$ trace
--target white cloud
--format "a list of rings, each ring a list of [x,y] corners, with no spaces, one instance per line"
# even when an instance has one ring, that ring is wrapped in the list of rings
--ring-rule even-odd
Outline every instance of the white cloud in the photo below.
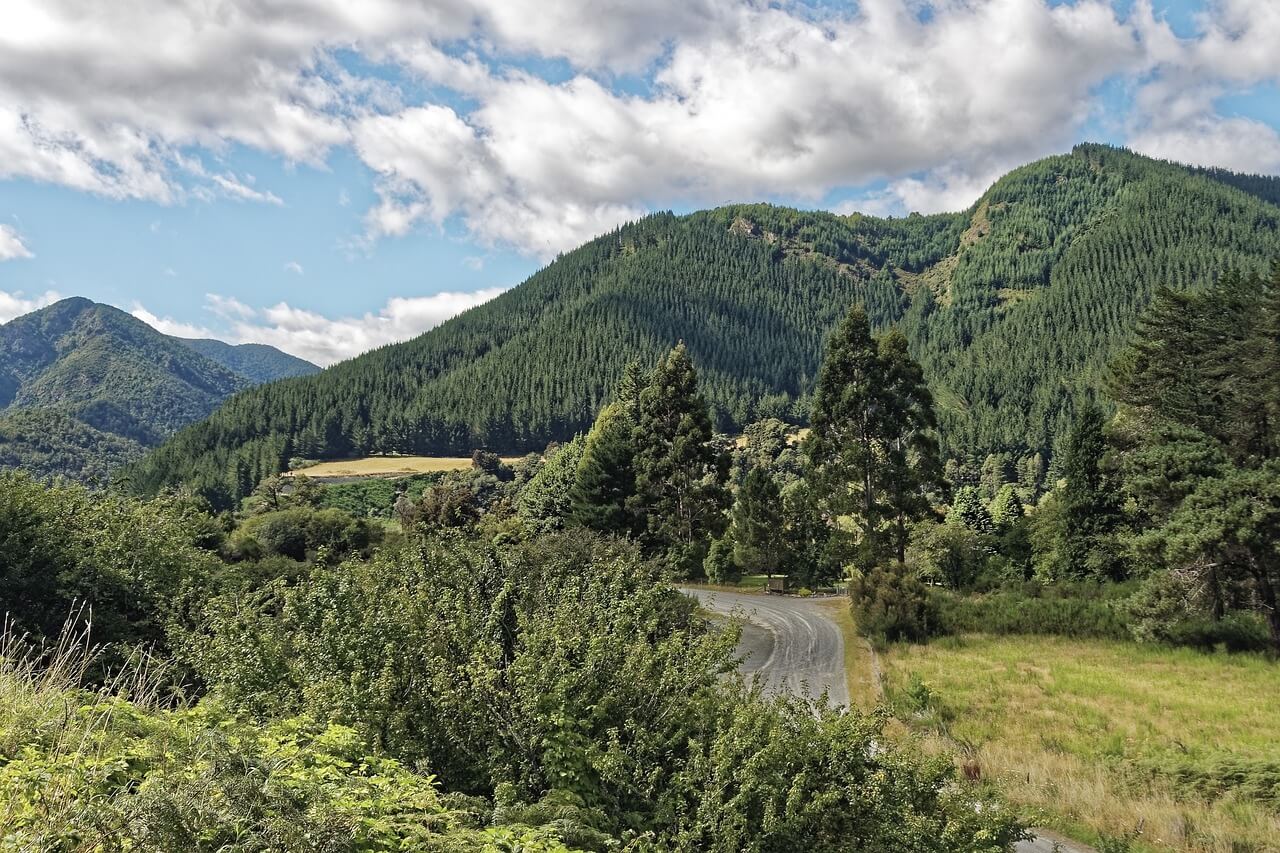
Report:
[[[423,297],[393,297],[376,313],[332,318],[282,302],[268,308],[256,309],[228,296],[206,293],[206,308],[223,321],[222,328],[214,329],[156,315],[135,302],[131,314],[163,333],[180,337],[214,338],[233,343],[264,343],[318,364],[326,366],[378,347],[416,337],[460,313],[500,295],[506,288],[494,287],[467,292],[443,292]],[[4,294],[0,291],[0,317],[4,309]]]
[[[253,342],[268,344],[317,364],[326,366],[386,344],[407,340],[423,333],[465,310],[488,301],[503,292],[506,288],[487,288],[471,292],[444,292],[424,297],[396,297],[389,300],[378,313],[367,313],[361,316],[330,318],[316,312],[294,307],[283,302],[256,312],[259,319],[238,321],[233,325],[232,336],[236,343]]]
[[[502,244],[545,257],[656,207],[711,204],[769,196],[816,201],[833,189],[884,181],[889,189],[864,203],[884,210],[964,207],[996,170],[1070,145],[1097,107],[1099,85],[1120,77],[1133,93],[1133,108],[1119,123],[1132,144],[1171,157],[1273,169],[1275,129],[1249,119],[1217,114],[1220,96],[1280,77],[1280,4],[1255,0],[1213,0],[1192,39],[1179,39],[1144,0],[1122,14],[1110,0],[932,0],[924,17],[920,0],[862,0],[840,9],[806,2],[746,0],[544,0],[535,11],[509,0],[363,0],[171,0],[165,3],[9,0],[0,16],[0,177],[23,177],[115,197],[173,202],[189,197],[283,203],[271,189],[226,169],[220,160],[235,147],[254,148],[293,163],[322,164],[331,149],[349,145],[376,175],[378,200],[366,216],[366,241],[457,221],[481,244]],[[334,58],[348,50],[426,83],[406,88]],[[638,90],[614,85],[626,73],[654,83]],[[556,59],[554,75],[538,75],[536,57]]]
[[[304,274],[304,269],[300,263],[296,261],[288,261],[283,267],[286,272],[289,272],[300,276]]]
[[[730,23],[695,31],[674,45],[649,96],[619,94],[581,73],[560,84],[517,72],[491,78],[476,109],[465,117],[443,106],[418,106],[361,120],[354,125],[354,144],[362,159],[381,176],[379,205],[368,216],[371,235],[402,235],[420,221],[436,224],[458,215],[476,238],[547,256],[665,202],[709,204],[769,194],[818,198],[831,188],[917,173],[963,157],[944,178],[941,195],[931,185],[903,183],[897,190],[906,200],[929,205],[954,205],[993,164],[1015,162],[1067,145],[1088,114],[1090,90],[1114,74],[1141,69],[1146,61],[1133,27],[1100,0],[1055,7],[1023,0],[936,4],[932,18],[923,22],[900,0],[865,0],[856,16],[808,18],[779,7],[734,4]]]
[[[238,318],[243,320],[252,317],[256,314],[256,310],[234,298],[213,293],[207,293],[205,297],[206,301],[206,309],[218,316],[227,319]]]
[[[27,297],[22,291],[8,291],[0,290],[0,323],[6,323],[15,318],[31,312],[56,302],[62,298],[57,292],[50,290],[42,294],[31,297]]]
[[[135,302],[130,312],[133,316],[164,334],[184,338],[218,338],[217,334],[205,327],[176,320],[170,317],[159,317],[140,304]]]
[[[29,259],[35,256],[24,243],[19,234],[10,226],[0,223],[0,261],[19,259]]]

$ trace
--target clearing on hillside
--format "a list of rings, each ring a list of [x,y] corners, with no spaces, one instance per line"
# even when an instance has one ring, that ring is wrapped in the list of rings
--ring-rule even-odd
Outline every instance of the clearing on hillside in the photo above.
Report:
[[[312,478],[367,478],[400,477],[415,474],[463,470],[472,466],[471,457],[394,456],[371,456],[358,459],[321,462],[289,473],[290,475],[303,474]],[[518,461],[518,457],[511,457],[501,460],[508,464]]]

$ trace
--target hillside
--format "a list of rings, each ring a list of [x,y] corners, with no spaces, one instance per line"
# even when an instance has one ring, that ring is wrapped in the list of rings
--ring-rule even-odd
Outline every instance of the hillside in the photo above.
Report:
[[[320,368],[310,362],[283,352],[268,345],[252,343],[233,345],[214,339],[191,339],[175,338],[198,353],[255,384],[262,384],[282,379],[309,375],[319,372]]]
[[[1092,396],[1109,356],[1125,339],[1156,286],[1198,287],[1223,268],[1261,269],[1280,254],[1279,180],[1190,169],[1091,144],[1011,172],[964,213],[889,219],[799,211],[762,205],[729,207],[687,215],[653,214],[566,254],[513,290],[410,342],[382,348],[314,376],[273,384],[236,397],[207,420],[184,431],[132,472],[140,487],[153,490],[185,479],[224,506],[292,456],[331,458],[376,453],[463,454],[480,445],[502,452],[526,452],[585,428],[629,359],[650,363],[677,339],[687,341],[720,430],[733,431],[760,417],[779,416],[804,423],[824,337],[851,302],[864,301],[876,326],[898,324],[905,330],[938,398],[944,450],[977,461],[992,453],[1008,454],[1007,464],[1050,454],[1080,395]]]
[[[246,351],[224,345],[217,359],[204,356],[197,347],[165,335],[123,311],[82,298],[71,298],[18,318],[0,327],[0,468],[23,468],[38,476],[63,475],[86,481],[104,481],[111,470],[136,458],[184,426],[207,416],[228,397],[257,383],[265,373],[273,378],[300,370],[296,359],[267,347]],[[223,364],[247,363],[254,375],[249,377]]]

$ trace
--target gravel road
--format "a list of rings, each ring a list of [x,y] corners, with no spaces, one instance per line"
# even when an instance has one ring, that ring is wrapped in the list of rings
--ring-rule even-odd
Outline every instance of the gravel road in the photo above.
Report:
[[[826,691],[830,702],[837,707],[848,707],[849,699],[844,667],[844,642],[838,627],[823,611],[823,607],[814,600],[778,596],[758,595],[699,589],[685,589],[686,594],[693,596],[709,611],[740,617],[745,620],[737,654],[745,659],[740,671],[763,685],[767,692],[817,697]]]
[[[742,637],[736,653],[744,659],[740,672],[761,681],[768,692],[788,692],[804,696],[818,696],[826,689],[830,701],[841,708],[850,705],[844,670],[844,642],[839,629],[819,603],[810,599],[687,588],[682,591],[697,599],[706,610],[744,619]],[[1097,853],[1094,849],[1045,830],[1034,829],[1035,838],[1015,844],[1015,853]]]

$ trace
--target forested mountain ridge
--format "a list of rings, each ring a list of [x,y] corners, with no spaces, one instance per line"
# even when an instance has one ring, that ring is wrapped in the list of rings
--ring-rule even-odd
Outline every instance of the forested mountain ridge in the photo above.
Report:
[[[234,345],[215,339],[198,339],[174,338],[186,346],[255,384],[261,384],[287,378],[310,375],[321,371],[317,365],[265,344],[249,343]]]
[[[240,355],[238,348],[226,347],[221,359],[207,357],[187,342],[163,334],[123,311],[82,298],[70,298],[0,325],[0,467],[24,468],[39,476],[62,474],[79,479],[103,480],[112,469],[135,458],[185,425],[209,415],[224,399],[259,382],[219,363]],[[300,361],[267,347],[280,358],[268,361],[259,351],[247,354],[259,377],[283,360]],[[297,365],[287,364],[285,370],[297,371]]]
[[[1261,270],[1280,253],[1280,180],[1163,163],[1106,146],[1086,145],[1013,171],[964,213],[885,219],[743,204],[681,216],[661,212],[618,229],[562,256],[513,290],[410,342],[384,347],[315,376],[274,384],[237,396],[208,420],[185,430],[131,472],[145,490],[186,480],[221,503],[243,494],[292,456],[333,457],[379,452],[460,453],[479,446],[504,451],[532,450],[585,428],[629,360],[652,364],[676,340],[687,342],[719,429],[730,432],[766,415],[806,422],[824,338],[852,302],[864,302],[874,327],[901,326],[938,399],[942,442],[947,454],[981,460],[989,454],[1009,454],[1008,462],[1050,452],[1071,419],[1077,397],[1092,397],[1110,354],[1123,343],[1157,285],[1184,288],[1207,284],[1221,269]]]

